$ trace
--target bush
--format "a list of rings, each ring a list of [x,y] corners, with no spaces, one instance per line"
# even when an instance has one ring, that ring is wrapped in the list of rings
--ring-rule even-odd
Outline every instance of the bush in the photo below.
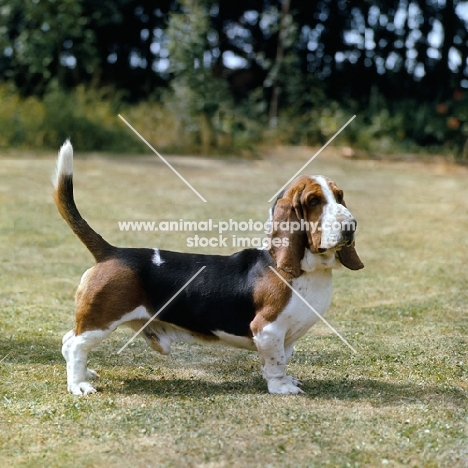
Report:
[[[42,126],[44,134],[44,146],[56,148],[66,137],[72,137],[75,144],[83,151],[140,152],[144,151],[144,146],[138,138],[122,123],[118,117],[119,112],[125,109],[115,97],[109,98],[103,90],[90,90],[80,86],[72,92],[66,92],[55,86],[44,96],[43,102],[45,109],[45,115]]]
[[[56,149],[69,137],[80,151],[102,151],[135,153],[150,152],[146,145],[117,117],[119,113],[149,142],[158,150],[165,153],[189,153],[196,154],[214,152],[218,154],[229,153],[242,153],[254,151],[255,145],[261,141],[262,123],[257,114],[252,115],[252,108],[248,105],[233,107],[225,103],[220,103],[219,109],[212,118],[216,125],[216,132],[212,132],[213,125],[204,125],[203,114],[198,117],[191,114],[191,122],[198,125],[198,133],[203,136],[203,131],[207,135],[204,142],[202,138],[194,138],[194,133],[187,131],[187,117],[182,108],[175,109],[174,96],[168,95],[160,102],[151,100],[131,105],[123,104],[120,98],[104,90],[91,90],[81,86],[72,91],[67,92],[55,86],[51,86],[42,99],[35,97],[21,97],[10,86],[0,86],[0,147],[11,147],[41,149]],[[207,139],[212,145],[206,144]]]
[[[2,104],[0,107],[0,147],[33,147],[37,148],[43,146],[41,131],[41,125],[44,118],[45,111],[43,103],[34,97],[23,99],[9,86],[2,86],[0,89],[0,100]]]
[[[67,93],[53,83],[43,97],[22,97],[9,85],[0,86],[0,147],[8,147],[56,149],[69,137],[80,151],[101,151],[138,153],[150,151],[118,117],[119,113],[157,149],[162,153],[221,154],[252,154],[258,145],[306,145],[315,146],[323,144],[355,113],[357,118],[339,137],[340,144],[349,144],[358,149],[373,153],[388,154],[402,152],[449,152],[462,161],[468,161],[468,96],[457,90],[451,100],[436,103],[400,102],[387,102],[379,95],[373,94],[368,106],[364,108],[356,104],[341,105],[337,102],[322,99],[314,105],[308,102],[299,110],[292,102],[279,114],[277,128],[268,128],[268,109],[261,89],[252,92],[246,100],[236,104],[229,98],[221,99],[216,110],[213,114],[190,112],[176,101],[176,95],[168,89],[162,95],[162,99],[125,105],[120,96],[108,90],[92,90],[81,86]]]
[[[80,87],[71,92],[66,92],[55,86],[51,86],[41,101],[38,97],[22,98],[8,86],[1,86],[0,91],[0,98],[2,105],[0,112],[0,147],[41,148],[56,148],[61,145],[66,138],[70,137],[81,151],[141,152],[143,147],[140,141],[130,131],[118,123],[119,106],[115,100],[106,99],[103,91],[93,91]]]

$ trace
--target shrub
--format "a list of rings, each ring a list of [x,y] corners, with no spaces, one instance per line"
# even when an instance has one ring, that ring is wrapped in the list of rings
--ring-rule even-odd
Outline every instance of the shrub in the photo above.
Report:
[[[141,152],[143,147],[140,141],[117,123],[119,107],[115,100],[106,99],[105,93],[101,91],[86,90],[83,86],[71,92],[65,92],[53,84],[41,100],[37,97],[22,98],[8,86],[0,86],[0,98],[2,104],[0,111],[0,147],[57,148],[66,138],[71,137],[76,145],[82,151],[102,150],[117,152]]]
[[[227,97],[219,101],[215,111],[207,113],[184,108],[183,102],[176,103],[176,94],[169,89],[159,94],[163,98],[132,104],[125,104],[122,97],[110,90],[88,89],[82,86],[66,92],[53,83],[43,97],[22,97],[9,85],[0,85],[0,147],[40,148],[55,149],[69,136],[80,151],[101,151],[138,153],[150,151],[118,117],[119,112],[158,150],[165,153],[218,154],[238,154],[253,153],[258,145],[319,145],[325,143],[354,113],[358,117],[340,136],[340,144],[348,144],[365,151],[385,154],[403,152],[449,152],[461,161],[468,161],[468,96],[457,90],[451,100],[433,103],[405,102],[389,102],[377,94],[373,95],[367,107],[353,103],[344,106],[335,101],[326,100],[315,93],[317,104],[308,103],[298,107],[292,102],[280,113],[276,128],[269,128],[267,106],[261,89],[252,92],[246,100],[236,103]],[[192,95],[184,103],[195,101]]]

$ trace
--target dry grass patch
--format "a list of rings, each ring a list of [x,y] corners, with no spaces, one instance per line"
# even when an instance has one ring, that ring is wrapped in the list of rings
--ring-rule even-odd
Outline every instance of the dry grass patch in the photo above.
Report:
[[[122,329],[91,354],[91,366],[100,372],[99,393],[84,399],[66,395],[65,366],[60,351],[61,336],[73,326],[73,293],[83,271],[91,265],[91,258],[58,215],[51,199],[50,175],[54,165],[52,157],[0,158],[0,392],[0,465],[32,467],[155,466],[229,467],[236,466],[357,466],[464,467],[468,464],[467,411],[467,261],[468,255],[467,170],[445,165],[341,160],[330,149],[309,167],[309,172],[327,174],[345,190],[348,204],[359,221],[357,247],[366,267],[362,272],[338,271],[335,275],[333,304],[327,318],[360,352],[354,356],[324,325],[318,324],[299,342],[289,370],[304,381],[305,396],[287,397],[268,395],[254,353],[215,347],[176,345],[171,357],[158,356],[137,341],[120,355],[115,354],[132,333]],[[313,154],[306,149],[273,150],[268,159],[255,161],[175,158],[169,159],[209,202],[203,203],[154,157],[116,158],[94,155],[78,155],[75,182],[77,205],[93,227],[112,243],[129,246],[149,246],[186,251],[186,232],[119,232],[118,220],[250,219],[265,221],[270,196]],[[227,255],[235,249],[210,249]]]

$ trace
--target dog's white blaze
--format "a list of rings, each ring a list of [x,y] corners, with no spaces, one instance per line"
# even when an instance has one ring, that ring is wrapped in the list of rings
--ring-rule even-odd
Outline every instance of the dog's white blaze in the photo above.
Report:
[[[152,261],[155,265],[159,266],[164,263],[164,261],[161,257],[160,252],[160,250],[156,248],[152,250],[154,250],[153,258],[152,256]]]
[[[333,192],[329,186],[325,177],[320,175],[314,177],[316,181],[321,187],[324,195],[328,204],[333,203],[331,204],[336,203],[336,201]]]
[[[341,223],[346,220],[352,220],[353,218],[348,209],[342,205],[336,202],[333,192],[329,186],[325,177],[321,176],[316,176],[315,179],[320,185],[323,193],[327,202],[323,208],[321,220],[321,248],[329,249],[333,248],[342,241],[342,234]]]

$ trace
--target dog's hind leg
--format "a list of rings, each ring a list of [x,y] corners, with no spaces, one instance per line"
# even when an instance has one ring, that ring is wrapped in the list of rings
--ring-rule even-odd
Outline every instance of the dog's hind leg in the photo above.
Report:
[[[85,395],[96,392],[95,388],[87,381],[98,376],[95,372],[87,368],[87,358],[90,351],[113,332],[117,327],[133,320],[146,320],[151,317],[141,303],[143,295],[136,273],[116,259],[111,259],[94,266],[84,274],[76,293],[76,328],[65,335],[63,341],[62,352],[67,364],[67,379],[68,391],[76,395]]]
[[[76,335],[74,330],[70,330],[69,332],[65,334],[62,340],[62,353],[63,355],[67,354],[68,356],[68,347],[64,344]],[[87,369],[86,373],[87,379],[94,379],[99,378],[99,376],[95,371],[88,368]],[[68,361],[67,357],[66,360]]]
[[[69,392],[75,395],[85,395],[96,392],[96,389],[87,381],[98,376],[95,372],[87,368],[87,360],[90,350],[111,334],[113,330],[105,329],[107,330],[96,330],[86,331],[76,336],[73,331],[66,334],[63,340],[62,353],[66,361],[67,367],[67,387]]]

